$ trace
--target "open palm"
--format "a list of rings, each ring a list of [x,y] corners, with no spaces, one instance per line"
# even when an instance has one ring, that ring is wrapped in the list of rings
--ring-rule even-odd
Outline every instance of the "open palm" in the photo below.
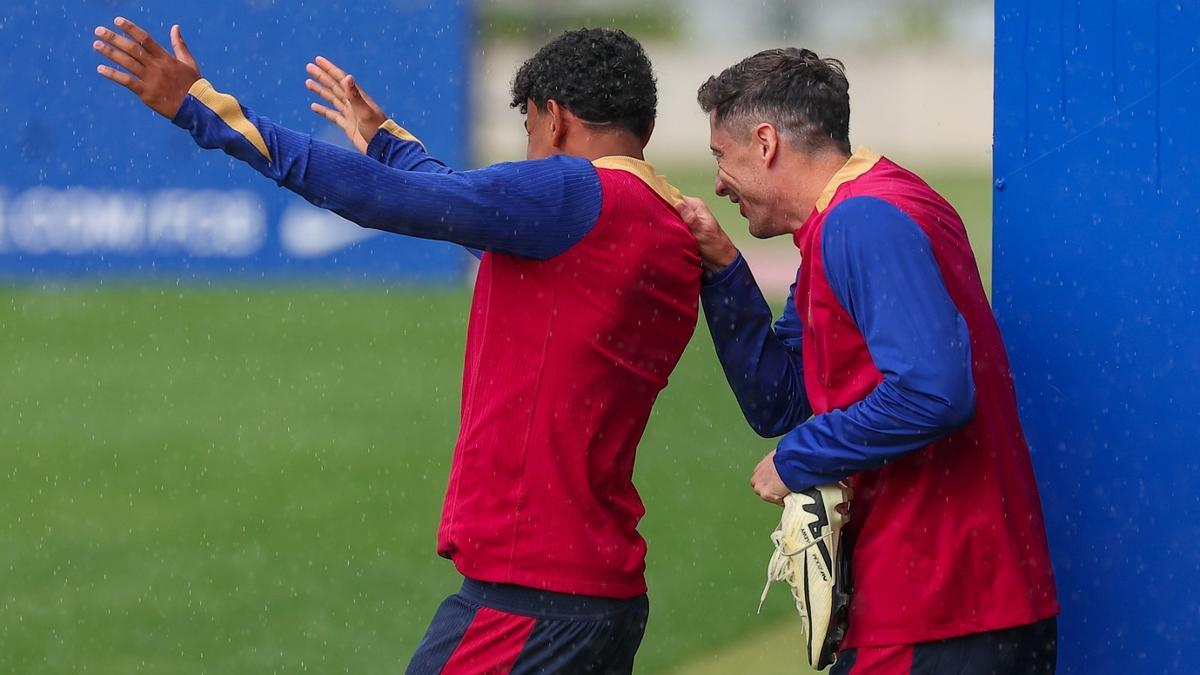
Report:
[[[171,43],[174,54],[168,53],[144,30],[128,19],[117,17],[113,24],[126,34],[121,35],[103,26],[97,27],[94,32],[98,39],[93,44],[93,48],[125,71],[106,65],[97,66],[99,74],[129,89],[146,105],[169,119],[174,118],[193,84],[201,78],[197,64],[184,41],[178,24],[171,28]]]
[[[324,57],[317,56],[314,63],[307,64],[306,70],[310,77],[305,83],[307,88],[327,102],[331,107],[313,102],[310,107],[313,112],[335,124],[340,128],[359,151],[365,153],[370,139],[387,119],[386,115],[373,99],[360,89],[352,76]]]

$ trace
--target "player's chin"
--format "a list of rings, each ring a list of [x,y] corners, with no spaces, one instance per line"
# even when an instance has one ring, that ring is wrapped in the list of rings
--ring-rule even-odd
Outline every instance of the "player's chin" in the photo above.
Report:
[[[747,216],[748,222],[748,231],[754,237],[760,239],[767,239],[774,236],[775,232],[770,223],[764,222],[751,216]]]

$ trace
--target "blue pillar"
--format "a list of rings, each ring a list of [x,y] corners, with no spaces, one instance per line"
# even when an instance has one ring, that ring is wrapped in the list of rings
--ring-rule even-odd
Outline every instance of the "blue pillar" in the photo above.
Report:
[[[1062,603],[1060,673],[1200,673],[1200,187],[1200,4],[1128,0],[1070,1],[999,0],[996,7],[994,303],[1013,363],[1023,420],[1033,449]]]

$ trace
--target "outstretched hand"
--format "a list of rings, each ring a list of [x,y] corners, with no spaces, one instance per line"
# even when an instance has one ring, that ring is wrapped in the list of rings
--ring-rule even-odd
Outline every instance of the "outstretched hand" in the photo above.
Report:
[[[705,270],[712,272],[720,271],[737,259],[738,251],[707,205],[702,199],[685,196],[676,208],[681,218],[689,227],[698,244],[702,264]]]
[[[371,97],[361,90],[352,76],[324,57],[317,56],[314,63],[307,64],[306,70],[310,77],[305,83],[307,88],[330,104],[332,108],[313,102],[310,107],[313,112],[338,126],[360,152],[366,153],[369,141],[388,117]]]
[[[113,24],[126,34],[122,35],[104,27],[97,27],[94,32],[99,39],[93,43],[94,49],[125,71],[106,65],[97,66],[98,73],[132,91],[144,104],[170,120],[176,116],[192,85],[201,78],[197,64],[183,39],[178,24],[171,28],[172,55],[162,48],[148,33],[128,19],[117,17]]]

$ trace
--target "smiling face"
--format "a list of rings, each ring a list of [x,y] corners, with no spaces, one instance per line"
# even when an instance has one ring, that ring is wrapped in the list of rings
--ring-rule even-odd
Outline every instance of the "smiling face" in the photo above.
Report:
[[[710,147],[717,164],[717,172],[714,186],[716,194],[738,205],[741,215],[747,219],[749,232],[752,236],[763,239],[791,232],[778,197],[778,191],[773,183],[772,163],[777,148],[772,146],[775,131],[767,125],[760,125],[750,130],[732,129],[716,122],[715,112],[710,115]],[[761,133],[767,130],[771,138],[764,141]]]

